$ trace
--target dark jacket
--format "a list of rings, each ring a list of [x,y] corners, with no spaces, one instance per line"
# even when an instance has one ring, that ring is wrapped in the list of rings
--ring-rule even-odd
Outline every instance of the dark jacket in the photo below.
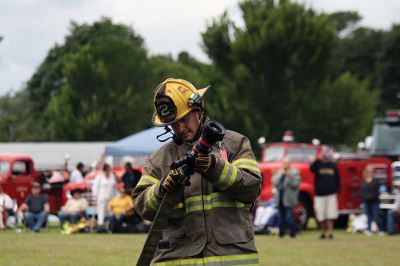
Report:
[[[380,184],[378,180],[376,179],[372,179],[372,181],[370,182],[363,181],[361,188],[362,197],[363,201],[374,202],[380,201],[379,200],[379,193]]]
[[[261,180],[261,174],[251,148],[249,140],[244,136],[228,130],[221,144],[228,154],[227,162],[221,158],[215,167],[206,178],[197,173],[191,176],[190,185],[184,188],[182,201],[177,203],[175,210],[171,213],[167,228],[163,230],[163,238],[160,242],[170,244],[157,247],[153,262],[168,261],[174,265],[181,263],[188,263],[187,259],[200,256],[204,261],[221,260],[226,260],[241,264],[238,258],[244,259],[258,263],[258,257],[255,245],[250,207],[259,195]],[[193,147],[188,142],[178,146],[173,142],[169,142],[152,155],[145,166],[143,174],[133,193],[135,209],[142,217],[148,220],[153,220],[161,200],[159,192],[160,180],[169,173],[171,163],[177,159],[182,158]],[[220,146],[214,145],[211,151],[220,157]]]
[[[333,194],[339,192],[340,188],[340,181],[335,162],[324,162],[320,160],[316,160],[311,164],[310,169],[315,175],[314,181],[315,189],[315,194],[318,196],[324,196]]]

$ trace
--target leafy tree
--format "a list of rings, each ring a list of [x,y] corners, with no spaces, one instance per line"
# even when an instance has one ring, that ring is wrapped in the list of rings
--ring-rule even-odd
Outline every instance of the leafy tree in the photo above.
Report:
[[[65,43],[61,45],[57,44],[49,51],[46,57],[28,82],[26,88],[28,91],[33,105],[33,109],[36,115],[40,115],[46,108],[51,97],[60,93],[61,87],[65,84],[67,80],[63,72],[66,60],[68,56],[77,52],[85,46],[88,45],[96,46],[106,38],[119,38],[124,39],[130,42],[134,45],[139,46],[143,46],[143,39],[139,36],[130,28],[121,24],[114,24],[109,18],[104,18],[92,25],[84,24],[80,25],[74,22],[71,23],[71,33],[65,39]]]
[[[331,14],[329,14],[329,18],[335,23],[337,31],[341,32],[351,27],[353,28],[361,19],[361,16],[356,12],[343,11],[341,12],[335,12]]]
[[[113,32],[110,20],[104,20],[100,22],[105,28],[96,23],[91,28],[97,28],[96,34],[91,38],[89,43],[82,45],[75,52],[66,54],[64,58],[62,72],[64,81],[57,94],[52,96],[45,113],[51,130],[50,138],[57,140],[109,140],[119,138],[142,129],[150,121],[151,113],[151,93],[149,81],[146,73],[150,67],[147,56],[142,40],[127,29],[118,32],[121,25],[116,26],[117,33],[111,35],[109,31]],[[76,31],[81,32],[81,28],[77,27]]]
[[[312,9],[307,9],[301,5],[283,1],[276,6],[273,1],[247,1],[240,4],[244,22],[244,28],[239,28],[224,15],[219,19],[214,20],[203,34],[203,42],[207,53],[219,71],[230,79],[229,86],[231,93],[223,92],[230,95],[231,108],[228,112],[236,114],[229,123],[250,135],[254,139],[268,131],[269,138],[274,140],[278,139],[286,128],[292,125],[290,117],[293,112],[293,107],[303,104],[316,88],[325,79],[329,66],[326,59],[329,58],[331,47],[335,38],[334,29],[325,15],[317,15]],[[239,117],[245,120],[239,122]]]
[[[400,50],[399,46],[400,36],[399,31],[400,26],[394,26],[388,31],[378,30],[362,27],[355,28],[346,35],[341,38],[334,50],[333,65],[337,76],[348,71],[360,79],[368,79],[370,83],[369,89],[379,88],[380,96],[380,100],[378,106],[378,111],[381,112],[390,108],[398,108],[398,101],[395,97],[400,90],[400,76],[399,56]]]
[[[181,52],[178,56],[177,60],[175,60],[169,55],[157,55],[150,58],[151,70],[148,75],[151,76],[153,83],[153,88],[156,88],[157,85],[166,79],[171,77],[176,78],[180,78],[188,80],[192,83],[197,87],[207,86],[210,81],[208,77],[208,73],[210,72],[210,68],[207,64],[201,63],[196,60],[190,56],[187,52]]]
[[[35,136],[39,140],[96,140],[113,139],[122,137],[150,126],[151,117],[153,110],[152,104],[153,91],[157,84],[169,77],[175,77],[186,78],[198,86],[205,86],[210,83],[208,77],[209,66],[197,61],[186,52],[180,53],[176,61],[170,56],[155,56],[148,58],[143,39],[127,26],[113,23],[110,19],[104,18],[92,25],[71,23],[71,32],[65,39],[65,43],[51,49],[43,62],[29,81],[26,90],[31,101],[31,110],[35,120],[36,132],[41,132]]]
[[[365,121],[372,121],[372,114],[376,98],[372,97],[371,102],[363,105],[369,95],[367,89],[369,85],[368,81],[358,81],[356,77],[349,74],[343,76],[339,73],[335,75],[332,62],[334,48],[339,43],[338,31],[343,29],[352,22],[356,22],[359,17],[355,14],[341,14],[331,17],[324,14],[319,14],[301,4],[281,1],[277,4],[272,0],[253,0],[240,3],[244,23],[243,27],[236,26],[225,14],[211,22],[202,36],[205,50],[219,74],[216,78],[221,94],[214,106],[213,113],[220,108],[223,120],[230,126],[249,135],[253,140],[265,134],[270,141],[280,140],[283,132],[289,128],[295,131],[305,141],[317,136],[329,143],[342,143],[340,131],[327,131],[326,128],[337,128],[350,134],[342,140],[350,143],[369,127]],[[341,98],[336,98],[340,91],[352,95],[351,105],[365,107],[365,115],[360,123],[355,121],[359,116],[342,118],[343,113],[331,112],[323,119],[313,113],[320,109],[325,116],[328,107],[322,107],[321,102],[333,109]],[[363,128],[354,131],[352,126],[359,123]],[[340,23],[331,23],[334,19]],[[355,87],[362,84],[360,88]]]
[[[346,72],[341,75],[336,79],[332,81],[327,80],[322,86],[312,106],[312,112],[308,114],[311,116],[313,123],[304,127],[304,131],[299,133],[306,136],[314,136],[320,138],[323,143],[327,143],[342,144],[340,143],[354,144],[363,139],[371,133],[371,129],[372,119],[375,115],[375,110],[379,101],[379,92],[376,90],[370,90],[368,80],[360,80],[350,73]],[[317,125],[322,123],[322,127]]]
[[[340,40],[335,48],[333,60],[334,64],[334,68],[337,76],[347,71],[352,73],[357,77],[361,79],[370,79],[372,88],[378,86],[378,79],[376,78],[377,72],[378,60],[380,55],[382,38],[382,32],[367,28],[360,27],[354,30]]]
[[[29,103],[29,99],[28,95],[25,91],[21,91],[14,94],[8,93],[0,98],[0,141],[31,141],[34,137],[34,130],[33,130],[35,123],[30,114],[31,111]]]
[[[380,110],[382,111],[386,109],[395,108],[399,108],[400,104],[399,101],[398,96],[400,92],[400,25],[394,25],[390,31],[384,34],[382,41],[382,46],[381,53],[379,58],[377,76],[378,81],[378,85],[381,91],[381,103]]]

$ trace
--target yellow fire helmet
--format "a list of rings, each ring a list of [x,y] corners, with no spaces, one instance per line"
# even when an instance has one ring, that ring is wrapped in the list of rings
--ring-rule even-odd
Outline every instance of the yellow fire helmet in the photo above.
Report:
[[[188,80],[169,78],[157,86],[154,99],[154,103],[155,111],[152,120],[153,124],[157,126],[167,126],[177,121],[182,118],[195,108],[199,107],[203,108],[203,96],[209,87],[201,89],[196,89]]]

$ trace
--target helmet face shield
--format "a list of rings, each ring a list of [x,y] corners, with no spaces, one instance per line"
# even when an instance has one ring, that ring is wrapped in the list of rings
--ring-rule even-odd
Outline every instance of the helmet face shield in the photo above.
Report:
[[[203,107],[203,96],[207,89],[208,88],[197,90],[190,82],[180,79],[173,79],[171,78],[166,80],[157,87],[154,99],[154,104],[155,110],[152,121],[155,126],[164,126],[169,125],[179,120],[185,116],[196,107]]]

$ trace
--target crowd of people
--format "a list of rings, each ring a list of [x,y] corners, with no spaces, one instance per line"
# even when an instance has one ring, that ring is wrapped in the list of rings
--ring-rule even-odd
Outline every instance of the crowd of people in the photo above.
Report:
[[[149,230],[149,223],[145,221],[134,212],[134,207],[130,194],[140,179],[140,173],[134,170],[130,162],[124,164],[125,171],[119,178],[113,173],[109,164],[104,164],[103,168],[94,172],[89,173],[85,173],[83,163],[78,163],[71,173],[66,181],[66,185],[74,188],[66,192],[68,196],[65,204],[62,206],[57,215],[59,220],[61,231],[64,234],[70,234],[76,232],[83,232],[96,230],[96,232],[144,232]],[[33,232],[38,233],[46,226],[50,209],[48,194],[42,193],[41,185],[37,182],[32,182],[30,194],[26,196],[23,203],[17,208],[16,203],[4,192],[0,183],[0,230],[6,228],[8,217],[14,217],[14,222],[13,226],[20,232],[22,227],[28,229]],[[94,202],[94,206],[90,206],[89,202]],[[87,175],[89,179],[88,183],[85,180]]]
[[[58,213],[60,225],[62,232],[67,234],[80,231],[86,228],[93,217],[95,224],[90,224],[90,228],[95,228],[99,232],[126,232],[133,231],[140,232],[149,230],[149,224],[143,224],[142,218],[134,212],[134,206],[130,195],[140,179],[140,175],[133,170],[132,166],[129,162],[124,165],[124,172],[121,177],[117,178],[108,164],[104,165],[102,170],[93,176],[91,192],[97,203],[94,213],[88,211],[90,207],[87,199],[81,195],[86,192],[79,188],[73,189],[69,192],[71,196]],[[289,236],[295,238],[300,228],[295,222],[293,208],[298,202],[299,186],[301,179],[298,170],[291,167],[290,158],[285,158],[282,169],[276,172],[272,177],[271,181],[275,188],[275,196],[267,202],[259,202],[254,219],[254,231],[259,232],[268,232],[267,228],[275,228],[279,237],[284,237],[289,229]],[[333,239],[333,230],[335,221],[338,217],[338,205],[336,197],[340,187],[340,181],[336,167],[328,151],[323,149],[320,156],[311,164],[310,169],[315,175],[315,193],[314,208],[317,220],[321,230],[320,239]],[[388,209],[383,217],[379,206],[380,202],[379,198],[381,185],[377,179],[373,177],[374,169],[369,164],[364,168],[361,192],[365,216],[365,227],[362,232],[369,237],[373,234],[372,225],[374,221],[379,235],[393,235],[399,231],[400,215],[400,182],[396,181],[393,184],[393,192],[395,199],[392,209]],[[49,204],[47,195],[42,193],[40,183],[33,182],[31,188],[31,194],[26,197],[24,202],[16,210],[16,203],[5,193],[0,184],[0,230],[6,228],[6,217],[15,214],[27,229],[37,233],[46,225],[49,211]],[[71,173],[69,183],[78,184],[84,181],[85,172],[83,163],[78,163],[76,167]],[[130,224],[136,228],[131,229]]]
[[[255,232],[260,233],[268,233],[273,232],[283,238],[286,234],[287,229],[289,229],[289,236],[294,238],[299,230],[301,229],[301,225],[296,223],[294,216],[294,207],[298,202],[299,186],[301,178],[297,170],[293,169],[289,158],[284,158],[282,169],[276,172],[272,177],[271,181],[274,186],[275,193],[273,198],[265,202],[260,201],[255,212],[254,227]],[[391,207],[383,211],[380,207],[380,197],[382,185],[377,178],[374,178],[374,167],[371,165],[366,165],[363,174],[363,180],[360,191],[364,213],[359,215],[356,222],[350,221],[358,224],[353,232],[360,231],[368,236],[372,236],[375,230],[380,236],[387,235],[393,235],[400,232],[400,180],[394,180],[392,194],[395,198]],[[330,150],[325,147],[323,147],[317,158],[310,164],[310,170],[314,175],[315,198],[314,199],[314,213],[320,229],[320,239],[333,239],[334,225],[339,215],[338,208],[337,195],[340,191],[340,180],[338,171]],[[377,225],[373,228],[372,224]]]

